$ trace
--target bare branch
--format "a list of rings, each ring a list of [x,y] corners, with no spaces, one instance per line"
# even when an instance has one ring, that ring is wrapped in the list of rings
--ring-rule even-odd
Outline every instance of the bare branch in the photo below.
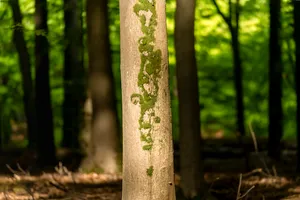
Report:
[[[244,175],[240,174],[239,181],[238,189],[237,194],[236,200],[242,199],[247,196],[248,193],[254,188],[256,187],[254,186],[253,186],[249,189],[242,195],[240,193],[242,182],[242,176]]]
[[[237,194],[236,200],[238,200],[240,196],[240,193],[242,181],[242,174],[240,174],[239,181],[238,189]]]
[[[240,11],[240,0],[237,0],[235,6],[235,24],[237,33],[238,33],[239,25]]]
[[[17,164],[18,170],[20,171],[14,170],[7,164],[6,163],[6,167],[15,175],[20,176],[27,176],[25,175],[29,176],[30,174],[30,173],[23,170],[19,164]]]
[[[256,187],[254,185],[246,191],[247,192],[238,198],[240,199],[244,199],[242,198],[246,197],[247,194],[254,188]]]
[[[251,136],[252,136],[254,147],[256,153],[259,153],[258,146],[255,134],[253,130],[251,122],[249,122],[249,127]]]
[[[263,156],[260,156],[258,149],[258,146],[256,138],[255,133],[253,130],[251,122],[249,122],[249,127],[251,135],[253,140],[255,151],[255,152],[263,165],[264,165],[265,169],[267,173],[267,174],[271,176],[270,170],[268,169],[267,164]]]
[[[230,23],[232,23],[232,0],[228,0],[229,11],[229,15],[228,20],[229,18]]]
[[[217,0],[212,0],[212,1],[216,8],[218,13],[220,14],[223,19],[227,24],[230,28],[231,26],[231,22],[229,18],[230,17],[225,16],[224,14],[220,9],[216,1]]]

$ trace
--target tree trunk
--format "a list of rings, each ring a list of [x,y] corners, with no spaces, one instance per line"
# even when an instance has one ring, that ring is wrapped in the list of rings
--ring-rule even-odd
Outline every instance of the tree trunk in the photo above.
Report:
[[[29,147],[35,149],[37,142],[37,128],[35,100],[33,84],[31,74],[31,67],[30,58],[24,37],[22,22],[22,15],[20,10],[19,1],[17,0],[10,0],[9,2],[13,12],[14,29],[13,30],[13,40],[17,50],[19,57],[19,64],[22,77],[22,85],[24,93],[23,97],[24,103],[24,109],[27,122],[27,131],[28,135]]]
[[[239,27],[233,27],[231,31],[232,42],[232,46],[234,65],[234,85],[236,93],[236,104],[237,120],[238,136],[245,136],[244,117],[244,112],[243,91],[242,70],[242,64],[240,54],[240,48],[239,37],[238,39],[239,34],[238,31]]]
[[[111,59],[108,24],[108,6],[106,0],[99,1],[97,0],[87,0],[87,19],[89,66],[89,86],[92,102],[92,116],[91,139],[91,146],[89,154],[85,161],[83,162],[82,167],[88,170],[99,169],[103,172],[114,173],[118,171],[117,165],[118,125],[114,87]]]
[[[237,123],[236,121],[238,132],[238,137],[240,137],[240,142],[243,139],[239,136],[244,136],[245,134],[244,119],[244,108],[243,95],[242,72],[242,61],[240,55],[239,31],[239,24],[240,8],[240,4],[239,0],[237,0],[233,3],[229,0],[229,15],[227,16],[222,12],[218,5],[216,0],[212,0],[217,10],[217,11],[221,16],[228,26],[231,36],[232,40],[231,41],[231,45],[233,54],[234,76],[234,85],[236,93],[236,113],[237,111],[236,117]]]
[[[204,182],[203,167],[200,154],[201,154],[200,131],[200,111],[198,86],[197,67],[196,62],[194,45],[195,41],[194,36],[195,4],[195,0],[188,1],[182,0],[177,0],[175,20],[175,45],[176,53],[177,75],[179,106],[180,150],[180,169],[181,181],[180,183],[183,194],[187,199],[202,195]]]
[[[64,0],[64,12],[65,30],[64,34],[65,38],[64,65],[64,91],[63,114],[63,137],[62,146],[69,148],[79,148],[79,135],[82,127],[83,113],[83,108],[85,93],[84,75],[85,73],[83,63],[83,52],[82,29],[82,16],[81,18],[82,10],[82,4],[81,0]]]
[[[296,1],[294,0],[294,36],[296,52],[295,51],[296,63],[295,75],[296,87],[297,105],[297,109],[296,113],[297,113],[296,119],[297,123],[297,172],[300,172],[300,122],[299,124],[300,120],[300,1]]]
[[[37,112],[38,134],[38,146],[38,161],[40,165],[49,165],[55,163],[55,151],[53,129],[53,117],[51,104],[49,68],[49,45],[47,35],[48,35],[47,16],[47,0],[35,0],[35,57],[36,77],[35,81],[36,93],[36,106]]]
[[[5,132],[4,128],[5,124],[3,123],[4,119],[3,121],[4,117],[2,105],[0,108],[0,152],[2,152],[4,145],[4,140]],[[1,106],[2,104],[3,105],[0,99]]]
[[[280,143],[282,136],[283,129],[282,122],[282,104],[281,100],[282,96],[282,71],[281,48],[280,28],[281,28],[280,16],[281,0],[270,0],[270,26],[269,49],[269,128],[268,151],[268,155],[272,158],[279,159],[281,152]]]
[[[123,113],[123,184],[122,200],[175,200],[172,136],[169,82],[166,23],[165,0],[120,0],[120,7],[121,31],[121,73]]]

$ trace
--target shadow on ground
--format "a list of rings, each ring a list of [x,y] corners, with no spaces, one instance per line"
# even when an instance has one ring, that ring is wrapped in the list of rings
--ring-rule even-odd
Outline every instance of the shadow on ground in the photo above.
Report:
[[[250,154],[250,166],[253,170],[247,169],[243,151],[235,141],[217,140],[219,141],[207,140],[204,146],[204,154],[205,178],[209,186],[209,193],[221,200],[252,199],[300,199],[300,183],[295,175],[295,146],[284,144],[283,160],[279,161],[275,161],[269,160],[264,152]],[[77,172],[78,165],[83,156],[77,152],[73,152],[65,150],[59,150],[58,155],[59,159],[63,165],[58,165],[55,171],[54,166],[48,167],[48,170],[40,169],[36,169],[35,164],[35,159],[30,157],[32,153],[21,150],[13,150],[0,153],[0,171],[2,175],[0,177],[0,199],[10,200],[27,199],[68,199],[75,200],[84,199],[89,200],[93,199],[106,200],[121,200],[122,176],[120,175],[88,173],[88,174]],[[179,158],[178,149],[175,144],[175,166],[177,174],[179,170]],[[254,150],[249,140],[248,150],[252,151]],[[180,181],[180,177],[176,175],[176,184],[178,185]],[[263,150],[265,145],[264,141],[260,141]],[[13,169],[8,169],[7,164]],[[17,163],[20,165],[19,170]]]

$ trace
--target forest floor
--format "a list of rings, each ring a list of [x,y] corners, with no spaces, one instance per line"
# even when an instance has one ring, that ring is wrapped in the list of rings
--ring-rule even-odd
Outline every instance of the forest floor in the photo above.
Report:
[[[251,153],[248,160],[250,168],[246,169],[246,160],[244,156],[243,151],[234,140],[207,140],[204,145],[204,160],[205,178],[209,187],[208,192],[217,198],[222,200],[251,199],[255,200],[262,199],[290,199],[300,199],[300,179],[295,174],[296,159],[294,144],[283,144],[284,151],[281,161],[273,161],[268,159],[265,152],[266,141],[263,140],[259,141],[262,148],[262,152]],[[89,174],[69,171],[62,165],[70,169],[74,169],[74,160],[75,156],[71,154],[62,159],[63,164],[57,166],[55,170],[50,171],[40,174],[31,174],[21,168],[30,169],[28,166],[33,165],[33,160],[25,157],[22,151],[13,151],[0,154],[0,196],[0,200],[51,199],[90,200],[121,200],[122,179],[121,175],[102,174],[90,173]],[[175,171],[178,171],[178,162],[179,156],[175,147]],[[176,173],[175,180],[176,185],[180,183],[180,178]],[[253,151],[251,144],[249,140],[249,151]],[[248,146],[246,141],[244,146]],[[19,170],[17,162],[20,164]]]

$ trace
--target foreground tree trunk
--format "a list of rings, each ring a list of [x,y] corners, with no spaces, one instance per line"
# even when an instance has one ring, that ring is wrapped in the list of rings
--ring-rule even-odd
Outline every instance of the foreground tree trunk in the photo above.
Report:
[[[83,115],[83,107],[85,94],[84,79],[84,74],[85,74],[83,62],[83,52],[82,29],[82,4],[81,0],[64,0],[64,18],[65,24],[64,35],[65,39],[64,64],[64,91],[63,114],[63,135],[62,146],[69,148],[79,148],[79,135],[82,127]]]
[[[297,123],[297,172],[300,172],[300,122],[299,124],[300,120],[300,1],[298,1],[294,0],[294,37],[296,50],[295,54],[296,60],[296,69],[295,74],[296,86],[297,106],[297,112],[296,110],[297,115],[296,119]]]
[[[17,50],[19,57],[19,64],[22,77],[22,86],[24,94],[23,96],[24,104],[24,108],[27,124],[28,142],[29,140],[29,148],[35,149],[37,142],[37,125],[35,101],[33,84],[31,74],[31,67],[30,58],[24,37],[22,22],[22,15],[20,10],[19,1],[17,0],[10,0],[9,2],[13,12],[14,29],[13,30],[13,40]]]
[[[55,164],[55,151],[53,129],[53,117],[51,103],[49,69],[49,45],[47,35],[48,35],[47,14],[47,0],[35,0],[35,63],[36,71],[35,75],[36,99],[37,119],[38,127],[38,139],[37,143],[38,155],[38,160],[39,164],[44,166],[49,165]]]
[[[203,191],[204,181],[203,166],[201,163],[200,123],[200,112],[199,97],[198,84],[197,69],[194,44],[195,44],[194,34],[195,6],[195,0],[188,1],[184,0],[177,0],[175,23],[175,46],[176,54],[177,76],[179,107],[180,146],[180,171],[181,179],[180,184],[184,196],[188,199],[201,196]]]
[[[173,162],[173,156],[170,99],[168,67],[167,40],[166,25],[165,0],[120,0],[121,38],[121,73],[123,113],[123,185],[122,200],[171,200],[175,199]]]
[[[283,130],[282,119],[283,114],[282,111],[282,104],[281,100],[282,96],[282,70],[281,47],[280,29],[281,27],[280,16],[281,0],[269,0],[270,14],[270,26],[269,49],[269,126],[268,149],[268,154],[271,158],[278,159],[280,158],[281,151],[280,144],[282,137]]]
[[[91,138],[90,150],[87,157],[82,164],[82,168],[89,170],[93,170],[98,169],[103,172],[114,173],[118,171],[117,164],[118,126],[116,106],[111,59],[109,38],[108,21],[108,7],[106,0],[99,1],[97,0],[87,0],[87,19],[89,67],[89,86],[92,102],[92,115]]]

